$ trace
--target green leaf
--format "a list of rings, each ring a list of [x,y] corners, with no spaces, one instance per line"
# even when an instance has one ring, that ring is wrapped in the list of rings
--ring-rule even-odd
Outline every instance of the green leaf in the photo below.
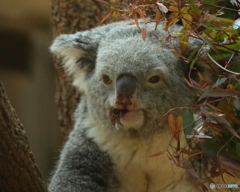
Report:
[[[224,42],[225,39],[229,37],[228,36],[226,33],[218,33],[217,35],[216,33],[215,39],[214,37],[215,41],[216,41],[220,43]]]
[[[215,1],[216,0],[204,0],[204,10],[206,10],[207,12],[207,10],[212,12],[214,10],[215,11],[214,7],[209,5],[214,5]]]
[[[184,30],[182,30],[183,35],[181,36],[179,40],[181,52],[184,53],[186,50],[189,44],[189,34]]]
[[[228,34],[229,35],[233,36],[234,35],[238,35],[239,31],[238,29],[234,29],[231,25],[231,27],[224,28],[224,32]]]
[[[220,54],[219,50],[218,50],[214,44],[208,39],[205,37],[201,35],[200,36],[200,37],[206,44],[210,46],[210,48],[216,52],[216,53]]]
[[[239,119],[240,119],[240,110],[236,110],[235,113],[236,111],[236,118]],[[234,107],[235,107],[235,106],[234,105]]]
[[[211,158],[216,161],[218,156],[219,155],[220,155],[227,158],[227,159],[234,160],[239,159],[239,157],[235,150],[234,150],[228,145],[224,147],[223,147],[225,144],[225,142],[221,142],[217,140],[213,141],[208,141],[198,142],[197,144],[202,150],[205,154]]]
[[[237,15],[237,11],[233,11],[228,9],[225,9],[225,7],[228,8],[233,9],[237,10],[236,9],[233,4],[230,0],[223,0],[225,1],[220,1],[218,2],[218,6],[221,6],[223,9],[222,10],[224,14],[220,16],[226,18],[230,18],[232,19],[236,17]]]
[[[199,58],[197,57],[196,56],[196,55],[200,49],[201,49],[203,45],[201,44],[199,44],[198,47],[193,50],[187,59],[189,63],[190,62],[193,60],[197,60]],[[191,67],[192,67],[194,66],[194,62],[192,65],[191,63]]]
[[[236,43],[225,45],[227,48],[232,49],[236,51],[240,50],[240,41],[239,41]],[[219,49],[223,49],[224,51],[224,47],[219,47]]]
[[[210,46],[212,49],[209,54],[210,54],[213,59],[216,60],[220,60],[228,57],[234,54],[234,52],[240,50],[240,41],[238,41],[238,42],[230,44],[218,46]],[[210,45],[209,43],[208,45]],[[239,65],[239,62],[238,63]]]
[[[211,81],[215,83],[219,80],[219,78],[218,74],[213,73],[211,76]]]
[[[219,79],[219,77],[217,81],[212,87],[215,88],[224,83],[227,79],[228,78],[224,77],[222,78]]]
[[[218,78],[214,85],[210,86],[209,87],[207,90],[205,90],[201,97],[199,99],[200,101],[203,97],[204,98],[209,95],[207,94],[212,91],[217,87],[222,84],[228,79],[224,77],[225,78],[219,78],[218,76]]]
[[[188,30],[192,29],[192,25],[191,27],[192,21],[192,17],[189,13],[188,7],[183,7],[181,10],[182,16],[181,20],[183,24],[183,26],[184,26],[186,30]]]
[[[208,18],[208,20],[205,20],[201,22],[201,25],[204,27],[208,29],[209,28],[213,28],[217,26],[212,22],[211,23],[212,19],[213,18]]]
[[[216,143],[211,141],[205,141],[203,142],[199,142],[197,143],[205,154],[211,158],[216,161],[217,159],[217,155],[218,151],[220,148],[219,144]]]
[[[236,117],[239,121],[240,119],[240,98],[234,98],[233,103],[233,104],[235,108]],[[239,124],[235,124],[235,130],[238,130],[239,133],[240,130],[240,125]],[[240,88],[238,87],[240,86],[236,87],[234,88]]]
[[[189,5],[189,8],[195,11],[199,14],[200,14],[200,10],[198,5],[197,7],[197,5],[192,3],[192,4]]]
[[[193,130],[194,118],[193,112],[190,109],[186,109],[183,115],[183,122],[184,134],[187,141],[189,141],[189,138],[186,138],[187,135],[192,135]]]
[[[234,20],[226,18],[224,18],[220,17],[222,18],[217,18],[217,19],[219,22],[223,27],[227,27],[233,24],[234,22]]]
[[[240,143],[237,143],[236,146],[236,150],[239,157],[240,155]]]
[[[214,52],[216,51],[211,50],[209,53],[212,58],[216,61],[218,61],[228,57],[232,55],[234,53],[227,51],[220,51],[218,48],[218,53]]]
[[[240,63],[239,62],[235,63],[236,62],[230,64],[230,70],[235,72],[239,72],[240,74]],[[239,58],[240,60],[240,57]]]

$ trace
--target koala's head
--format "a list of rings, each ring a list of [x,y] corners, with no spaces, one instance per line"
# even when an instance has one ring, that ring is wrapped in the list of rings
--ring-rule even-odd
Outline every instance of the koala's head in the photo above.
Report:
[[[146,24],[140,27],[146,28],[148,32],[145,41],[142,38],[142,32],[134,25],[130,25],[126,22],[118,22],[93,29],[89,31],[81,32],[71,35],[62,35],[56,39],[51,47],[52,52],[64,58],[64,66],[69,73],[73,78],[73,84],[85,95],[87,102],[87,107],[89,114],[96,123],[101,123],[105,126],[114,127],[122,131],[145,132],[151,132],[162,129],[159,124],[163,124],[165,118],[163,115],[172,108],[184,106],[192,102],[192,94],[189,88],[185,83],[183,79],[185,75],[187,66],[182,60],[174,55],[168,47],[170,42],[160,42],[156,39],[164,39],[168,36],[168,32],[164,31],[161,24],[157,30],[154,30],[154,24]]]

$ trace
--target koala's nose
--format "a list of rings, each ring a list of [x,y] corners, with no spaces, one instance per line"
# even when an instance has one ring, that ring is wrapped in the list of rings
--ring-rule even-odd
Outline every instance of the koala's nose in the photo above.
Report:
[[[131,110],[135,109],[136,105],[136,100],[134,97],[137,87],[137,82],[136,78],[130,75],[122,75],[118,77],[116,84],[116,94],[115,105],[117,109],[126,109]]]

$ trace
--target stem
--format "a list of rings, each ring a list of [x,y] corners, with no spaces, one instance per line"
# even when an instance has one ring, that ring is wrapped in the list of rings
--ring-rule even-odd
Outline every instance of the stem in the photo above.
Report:
[[[227,10],[239,12],[237,9],[234,9],[220,6],[208,4],[207,3],[203,3],[203,5],[206,5],[219,8],[222,9],[226,9]]]
[[[212,62],[225,71],[233,74],[240,75],[240,73],[234,72],[223,67],[210,56],[211,55],[207,53],[208,57],[210,58]]]

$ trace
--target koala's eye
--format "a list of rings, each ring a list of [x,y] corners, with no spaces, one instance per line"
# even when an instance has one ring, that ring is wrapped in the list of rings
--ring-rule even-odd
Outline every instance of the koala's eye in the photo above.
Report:
[[[104,74],[103,73],[102,78],[103,82],[108,85],[109,84],[113,83],[112,82],[112,81],[109,76],[108,76]]]
[[[157,75],[155,76],[151,76],[153,77],[149,78],[148,82],[153,83],[158,83],[160,81],[160,77]]]

